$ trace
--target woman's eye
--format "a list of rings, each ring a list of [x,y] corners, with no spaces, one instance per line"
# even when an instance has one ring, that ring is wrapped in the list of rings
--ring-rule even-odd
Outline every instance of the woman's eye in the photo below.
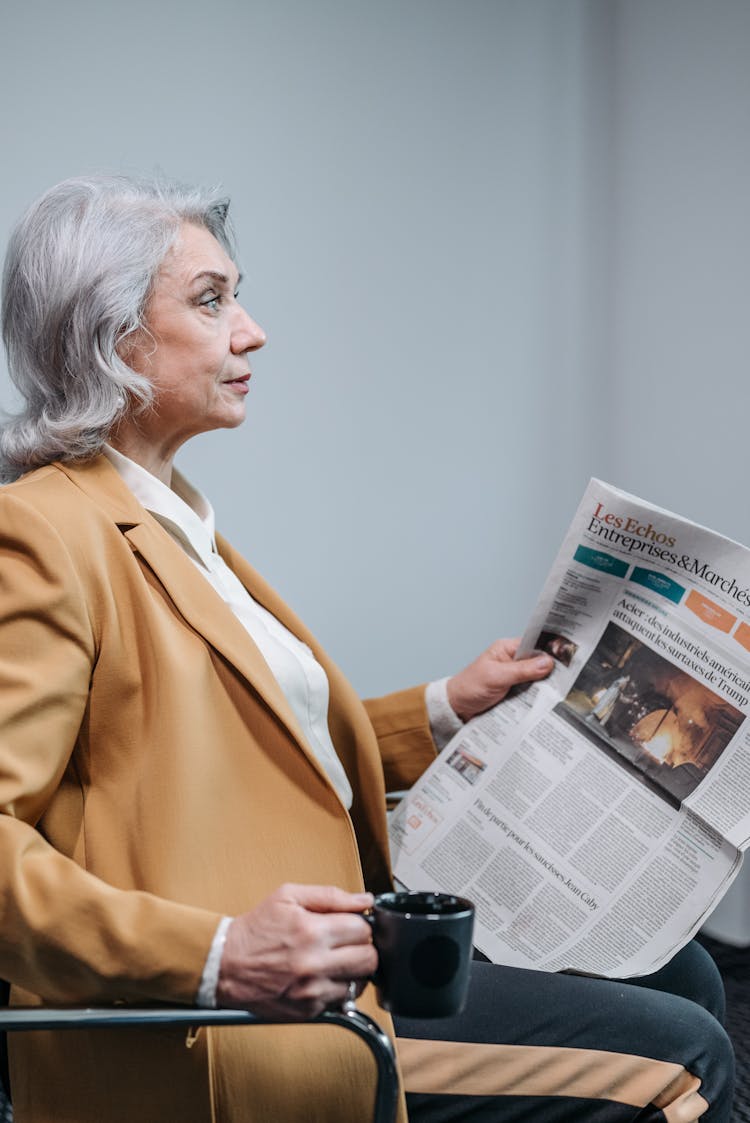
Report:
[[[200,306],[208,309],[213,312],[217,312],[222,298],[218,295],[208,295],[200,301]]]

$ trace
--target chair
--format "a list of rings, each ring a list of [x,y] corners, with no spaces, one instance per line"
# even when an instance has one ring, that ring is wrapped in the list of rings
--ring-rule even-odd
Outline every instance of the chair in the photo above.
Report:
[[[148,1007],[74,1008],[14,1007],[2,1006],[0,1010],[0,1035],[5,1033],[46,1029],[61,1030],[102,1027],[106,1028],[161,1025],[210,1026],[243,1025],[248,1026],[272,1024],[270,1019],[263,1019],[245,1011],[183,1007]],[[353,1002],[345,1002],[340,1010],[325,1012],[308,1022],[298,1024],[313,1026],[323,1024],[335,1025],[353,1032],[362,1039],[372,1052],[377,1065],[377,1075],[374,1099],[373,1123],[391,1123],[395,1120],[398,1095],[398,1080],[394,1049],[391,1040],[375,1021],[357,1008]]]

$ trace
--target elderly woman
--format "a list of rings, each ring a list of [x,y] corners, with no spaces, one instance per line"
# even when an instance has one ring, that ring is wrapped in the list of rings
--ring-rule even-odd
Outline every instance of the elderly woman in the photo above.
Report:
[[[344,999],[351,979],[360,991],[377,964],[368,925],[359,915],[390,882],[383,791],[411,784],[453,729],[502,698],[512,684],[547,675],[551,658],[513,662],[514,644],[501,641],[454,678],[364,704],[274,590],[214,531],[211,505],[172,466],[177,449],[194,434],[243,422],[251,375],[248,358],[266,338],[238,301],[238,275],[224,201],[171,185],[102,178],[70,181],[53,188],[31,208],[12,235],[5,269],[3,320],[11,374],[25,401],[23,412],[2,431],[0,451],[8,484],[0,495],[0,866],[2,912],[0,974],[11,981],[16,1002],[195,1002],[246,1008],[271,1016],[304,1018]],[[722,997],[714,968],[694,947],[643,987],[476,964],[468,1013],[434,1024],[401,1022],[395,1028],[412,1119],[675,1120],[728,1120],[732,1053],[718,1022]],[[327,1031],[284,1027],[204,1032],[188,1042],[180,1031],[21,1036],[12,1041],[11,1080],[17,1123],[153,1121],[360,1121],[370,1111],[370,1070],[362,1049]],[[359,1000],[392,1031],[367,987]]]

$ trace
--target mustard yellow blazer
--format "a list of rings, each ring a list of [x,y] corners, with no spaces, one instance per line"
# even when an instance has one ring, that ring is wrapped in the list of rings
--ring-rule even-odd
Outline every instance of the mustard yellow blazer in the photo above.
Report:
[[[342,674],[268,585],[222,540],[218,548],[252,595],[312,649],[330,678],[330,731],[355,793],[350,815],[308,747],[289,705],[245,630],[180,549],[135,499],[109,463],[102,456],[84,464],[51,464],[0,490],[0,975],[13,980],[15,1002],[99,1003],[151,1001],[193,1003],[219,918],[247,910],[284,881],[337,884],[351,891],[390,885],[383,791],[409,786],[434,756],[421,687],[362,705]],[[367,1048],[335,1028],[276,1027],[203,1031],[189,1048],[180,1029],[17,1035],[11,1042],[11,1078],[17,1123],[257,1123],[350,1123],[369,1117],[373,1074]],[[368,992],[360,1004],[389,1026]]]

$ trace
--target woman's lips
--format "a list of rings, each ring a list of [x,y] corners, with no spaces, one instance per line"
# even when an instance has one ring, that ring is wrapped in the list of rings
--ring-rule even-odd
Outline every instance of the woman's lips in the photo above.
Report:
[[[248,372],[231,380],[226,380],[224,384],[232,387],[242,393],[246,393],[250,390],[248,384],[252,374]]]

